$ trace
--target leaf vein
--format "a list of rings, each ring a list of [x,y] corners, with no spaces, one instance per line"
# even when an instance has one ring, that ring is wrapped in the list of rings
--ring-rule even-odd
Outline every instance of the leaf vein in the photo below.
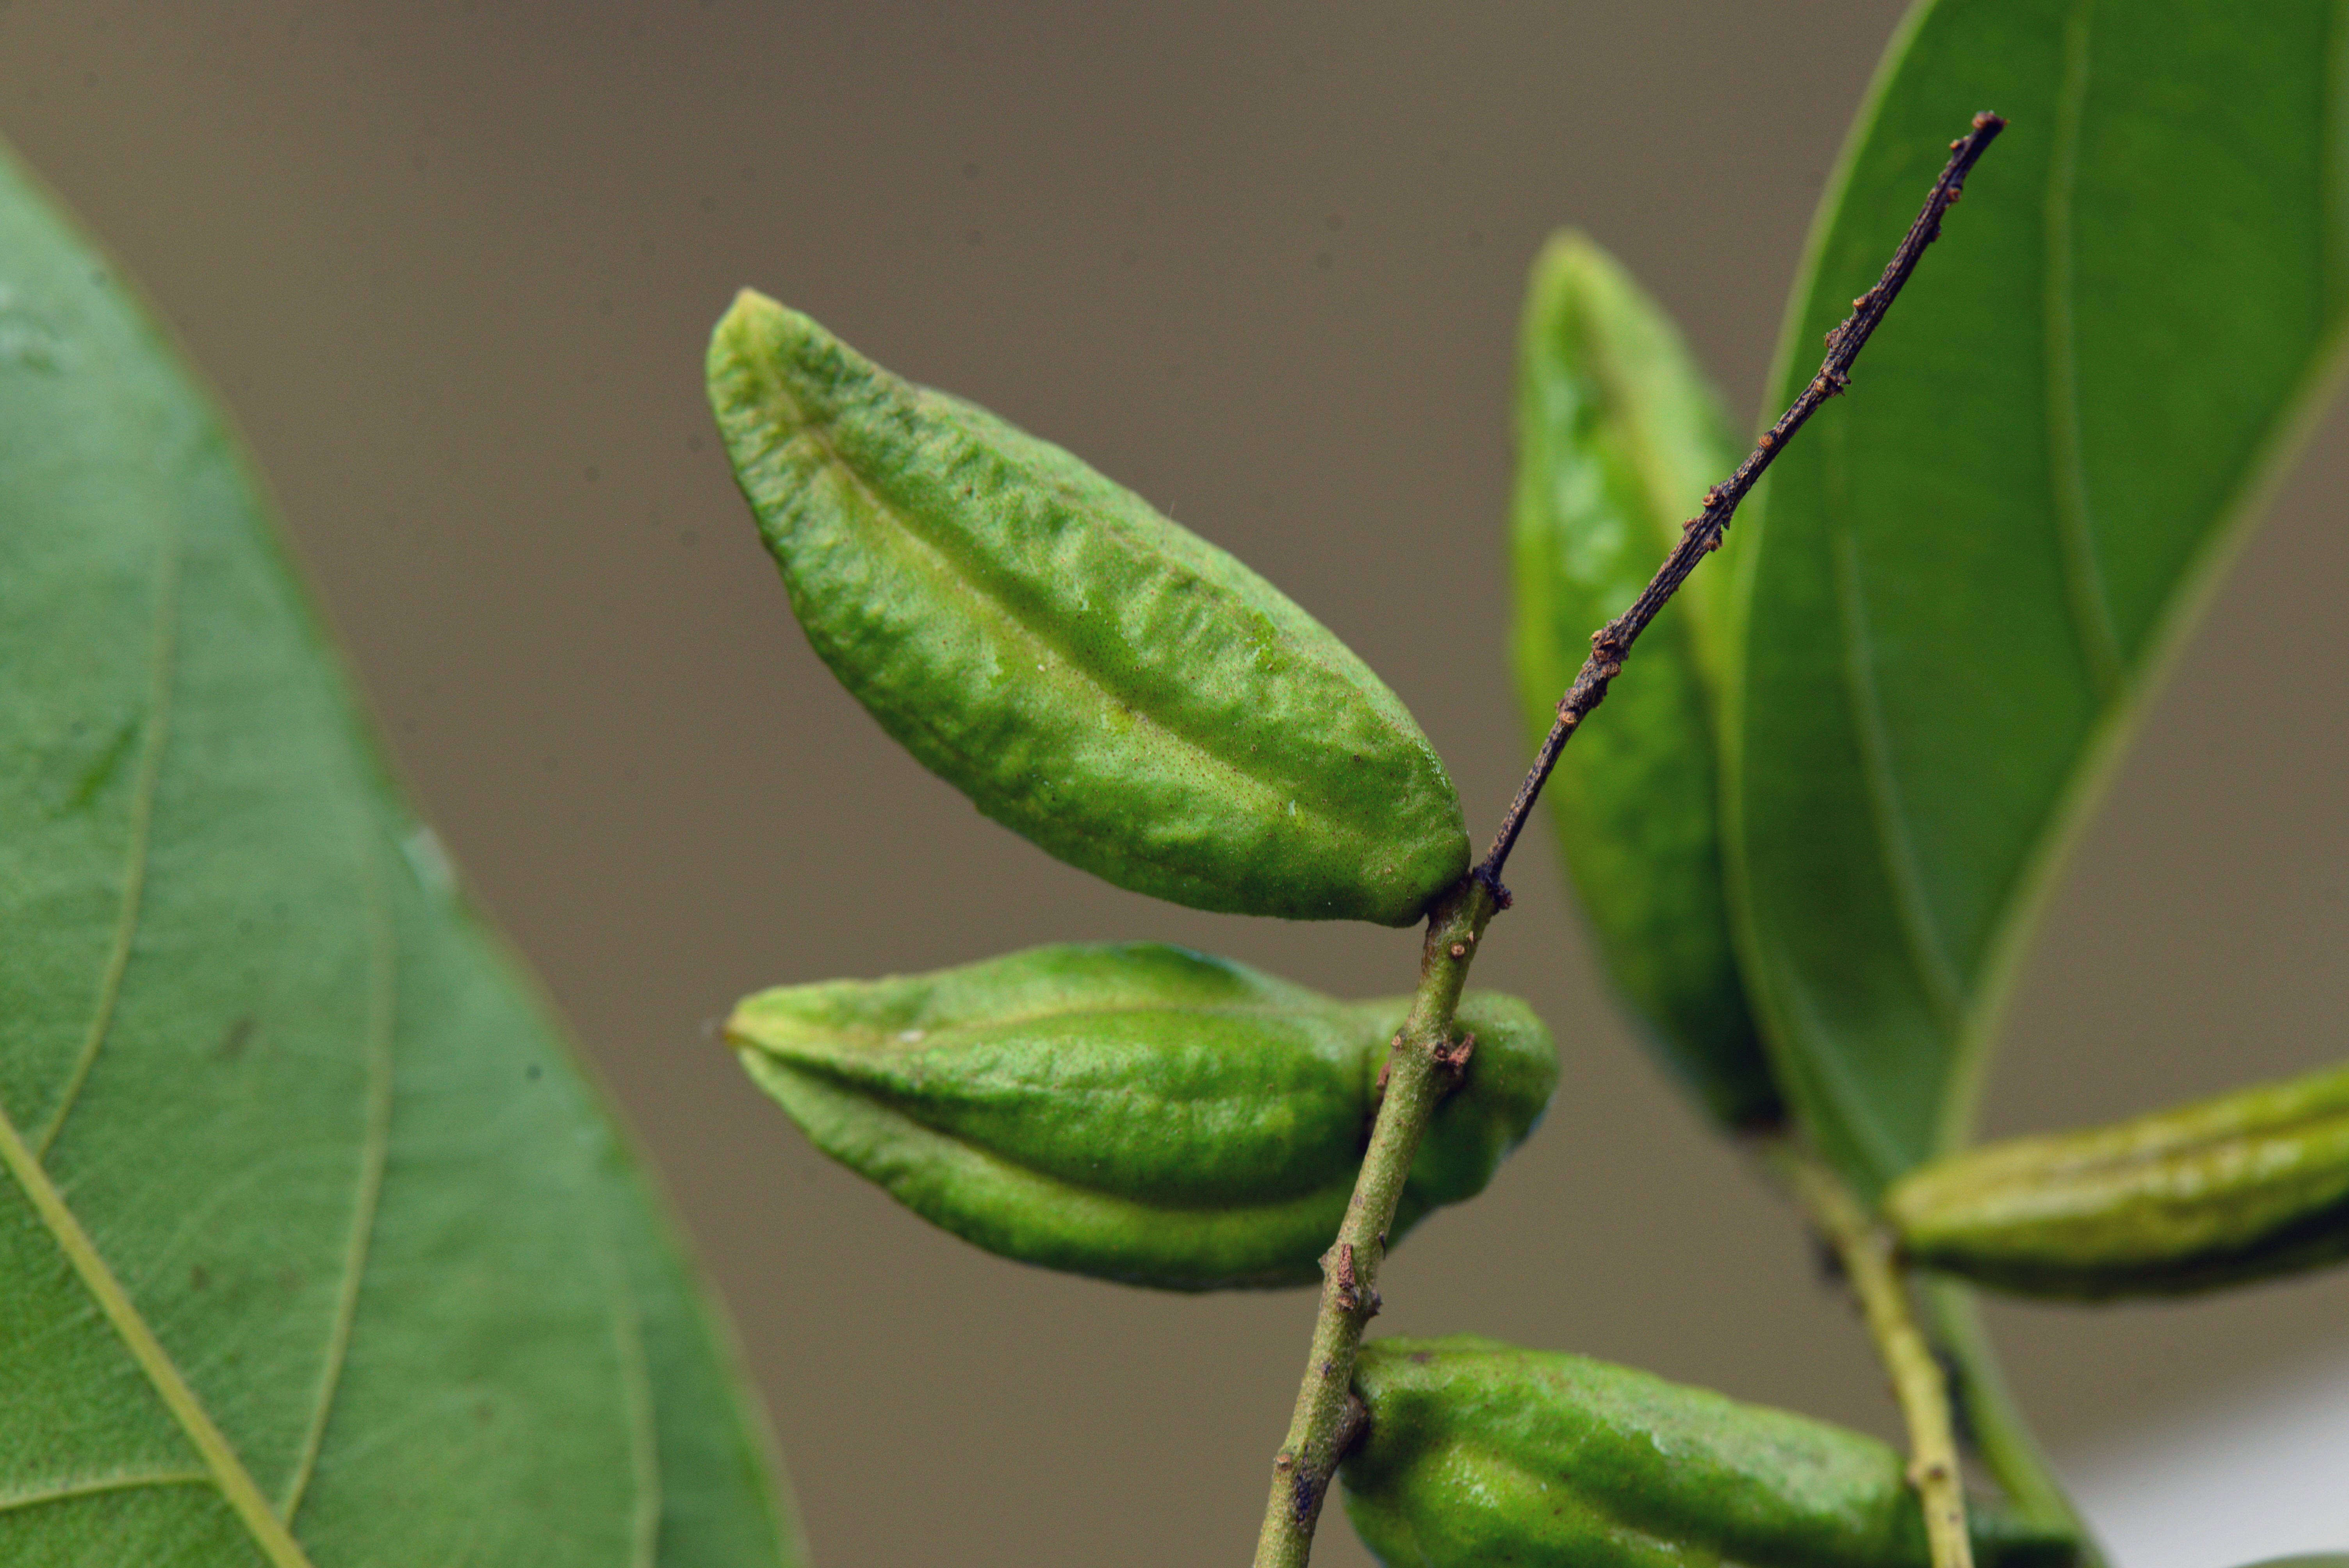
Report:
[[[5,1164],[93,1299],[204,1461],[208,1475],[237,1514],[273,1568],[313,1568],[306,1554],[270,1508],[237,1452],[216,1425],[134,1304],[12,1119],[0,1106],[0,1163]]]
[[[1882,866],[1893,893],[1907,954],[1943,1037],[1953,1036],[1960,1021],[1962,985],[1925,889],[1918,861],[1907,804],[1894,774],[1890,743],[1877,686],[1856,539],[1847,522],[1839,521],[1833,529],[1834,578],[1843,632],[1845,686],[1861,755],[1861,769]]]
[[[398,954],[372,836],[360,843],[371,939],[371,972],[366,1052],[367,1094],[352,1221],[335,1312],[312,1413],[296,1465],[280,1504],[279,1514],[290,1524],[295,1518],[318,1460],[347,1361],[381,1197],[392,1113],[392,1064]]]
[[[114,1492],[208,1483],[213,1479],[209,1472],[198,1470],[122,1472],[59,1482],[18,1491],[0,1493],[0,1512],[21,1511],[54,1503]]]
[[[2076,0],[2065,28],[2064,73],[2058,94],[2044,210],[2045,253],[2043,284],[2046,365],[2047,430],[2051,503],[2060,546],[2067,607],[2076,642],[2099,707],[2108,706],[2119,696],[2126,673],[2104,566],[2095,535],[2085,460],[2074,306],[2075,295],[2074,202],[2089,71],[2094,0]]]
[[[101,976],[95,1009],[72,1068],[48,1119],[31,1146],[35,1159],[45,1161],[76,1106],[110,1031],[140,923],[151,838],[151,824],[173,697],[177,647],[181,539],[177,527],[167,522],[158,578],[156,612],[149,657],[148,723],[134,783],[121,899],[114,936]]]

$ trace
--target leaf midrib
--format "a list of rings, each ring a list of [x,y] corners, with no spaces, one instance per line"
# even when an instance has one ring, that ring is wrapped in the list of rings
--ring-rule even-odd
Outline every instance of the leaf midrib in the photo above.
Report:
[[[2095,716],[2072,772],[2085,767],[2095,731],[2105,727],[2127,694],[2127,672],[2113,621],[2102,563],[2089,522],[2072,315],[2073,241],[2071,213],[2094,20],[2094,0],[2075,0],[2065,27],[2064,71],[2055,103],[2054,147],[2043,199],[2046,236],[2042,283],[2044,348],[2047,360],[2049,508],[2056,522],[2067,613],[2089,681]],[[1898,779],[1882,699],[1873,676],[1873,649],[1862,593],[1857,540],[1847,526],[1835,531],[1833,574],[1842,618],[1846,685],[1857,737],[1875,837],[1904,933],[1903,951],[1940,1035],[1962,1058],[1987,1033],[1998,1006],[1980,984],[1985,973],[2002,975],[2004,967],[1976,961],[1965,974],[1951,954],[1919,862],[1909,805]],[[2027,899],[2019,896],[2044,844],[2060,833],[2071,789],[2060,789],[2003,891],[1982,954],[1998,954]],[[1965,1071],[1962,1060],[1951,1062],[1942,1092]]]
[[[141,1315],[5,1109],[0,1105],[0,1163],[5,1164],[94,1299],[198,1452],[208,1473],[274,1568],[313,1568],[308,1557],[273,1511],[233,1446],[213,1422],[187,1381]]]
[[[1902,929],[1902,951],[1940,1034],[1954,1054],[1942,1078],[1933,1142],[1944,1148],[1952,1140],[1949,1098],[1994,1026],[2003,985],[1982,985],[1985,975],[2002,982],[2010,968],[1998,961],[2031,900],[2032,871],[2064,831],[2081,772],[2088,767],[2097,730],[2106,728],[2128,695],[2127,674],[2114,626],[2101,560],[2089,524],[2072,317],[2072,201],[2087,81],[2094,0],[2075,0],[2066,25],[2064,69],[2055,106],[2055,145],[2042,201],[2046,236],[2042,283],[2044,350],[2047,357],[2049,506],[2056,523],[2066,605],[2096,711],[2066,788],[2059,791],[2002,892],[1985,942],[1969,973],[1961,973],[1925,884],[1906,796],[1899,783],[1882,699],[1873,675],[1873,652],[1860,578],[1857,542],[1847,526],[1833,528],[1831,573],[1841,620],[1845,686],[1857,734],[1874,837]],[[1831,447],[1826,461],[1835,466],[1842,454]]]

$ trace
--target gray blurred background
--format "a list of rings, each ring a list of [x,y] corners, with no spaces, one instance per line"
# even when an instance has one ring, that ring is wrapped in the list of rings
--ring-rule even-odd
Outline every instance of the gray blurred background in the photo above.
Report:
[[[744,1081],[709,1028],[739,994],[767,984],[938,966],[1051,939],[1155,936],[1231,954],[1343,995],[1404,989],[1415,935],[1200,915],[1111,890],[1033,851],[895,751],[805,648],[715,447],[698,379],[707,327],[743,283],[804,307],[891,367],[973,397],[1076,451],[1278,582],[1387,676],[1448,758],[1481,838],[1523,766],[1503,657],[1511,339],[1525,266],[1553,225],[1588,228],[1675,311],[1738,409],[1753,409],[1817,189],[1899,7],[1858,0],[1242,6],[291,4],[162,6],[0,1],[0,129],[140,279],[242,423],[399,766],[472,883],[536,965],[654,1154],[739,1325],[824,1564],[1240,1562],[1301,1365],[1310,1296],[1165,1297],[1013,1267],[930,1230],[823,1161]],[[2214,606],[2055,899],[1992,1084],[1997,1130],[2113,1115],[2335,1057],[2349,1002],[2349,820],[2340,792],[2349,428],[2333,417]],[[1567,1080],[1547,1125],[1483,1200],[1431,1222],[1391,1264],[1383,1333],[1474,1331],[1608,1357],[1888,1432],[1892,1413],[1861,1338],[1785,1214],[1640,1059],[1601,992],[1537,829],[1477,979],[1528,996],[1566,1043]],[[2188,1305],[1994,1313],[2028,1407],[2064,1452],[2089,1452],[2349,1344],[2349,1274]],[[1319,1562],[1366,1561],[1339,1523]]]

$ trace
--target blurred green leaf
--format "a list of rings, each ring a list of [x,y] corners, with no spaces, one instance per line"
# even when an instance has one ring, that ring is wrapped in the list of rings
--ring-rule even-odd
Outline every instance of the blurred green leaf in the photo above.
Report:
[[[2173,0],[1944,0],[1916,14],[1895,43],[1825,204],[1781,347],[1773,412],[1814,373],[1822,338],[1877,276],[1960,130],[1982,108],[2012,121],[1859,366],[1851,392],[1818,414],[1731,533],[1737,582],[1723,630],[1734,673],[1724,710],[1727,840],[1747,975],[1790,1098],[1827,1153],[1868,1191],[1967,1135],[1982,1065],[2038,904],[2163,663],[2309,424],[2335,365],[2344,283],[2338,123],[2339,7],[2310,0],[2220,9]]]
[[[1715,397],[1668,316],[1604,251],[1577,232],[1552,239],[1535,263],[1520,339],[1517,419],[1518,468],[1513,514],[1516,670],[1527,734],[1538,748],[1599,628],[1633,602],[1700,508],[1706,489],[1729,475],[1739,458]],[[1777,1120],[1782,1109],[1739,977],[1723,880],[1713,715],[1718,651],[1702,642],[1718,575],[1701,570],[1640,641],[1638,655],[1563,753],[1545,793],[1568,874],[1609,975],[1637,1019],[1644,1041],[1719,1120],[1744,1126]]]
[[[229,439],[113,270],[74,236],[14,163],[0,155],[0,1559],[11,1564],[398,1563],[782,1564],[801,1559],[788,1503],[774,1489],[759,1421],[638,1171],[543,1007],[454,894],[440,855],[389,789]]]

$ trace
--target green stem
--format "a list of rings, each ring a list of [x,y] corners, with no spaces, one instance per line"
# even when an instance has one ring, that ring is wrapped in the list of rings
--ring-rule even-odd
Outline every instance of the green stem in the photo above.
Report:
[[[1933,1568],[1972,1568],[1963,1491],[1948,1387],[1941,1367],[1918,1324],[1890,1240],[1836,1173],[1816,1157],[1787,1139],[1773,1143],[1768,1157],[1785,1179],[1801,1208],[1834,1249],[1861,1305],[1868,1329],[1890,1380],[1909,1432],[1911,1456],[1909,1476],[1922,1506]]]
[[[1956,1370],[1956,1402],[1963,1416],[1971,1448],[1978,1454],[2017,1513],[2028,1522],[2067,1532],[2078,1542],[2077,1568],[2104,1568],[2101,1550],[2055,1479],[2047,1460],[2015,1404],[1994,1350],[1982,1325],[1971,1289],[1955,1281],[1928,1277],[1920,1281],[1920,1294],[1935,1343]]]
[[[1380,1305],[1375,1283],[1401,1195],[1430,1118],[1467,1058],[1451,1039],[1457,1004],[1479,940],[1499,904],[1486,882],[1472,875],[1442,898],[1430,913],[1418,989],[1410,1014],[1392,1046],[1382,1098],[1349,1206],[1336,1241],[1321,1261],[1324,1279],[1308,1365],[1284,1444],[1274,1461],[1269,1496],[1254,1568],[1304,1568],[1309,1558],[1314,1530],[1336,1467],[1360,1428],[1360,1408],[1350,1395],[1354,1363],[1364,1328]]]

